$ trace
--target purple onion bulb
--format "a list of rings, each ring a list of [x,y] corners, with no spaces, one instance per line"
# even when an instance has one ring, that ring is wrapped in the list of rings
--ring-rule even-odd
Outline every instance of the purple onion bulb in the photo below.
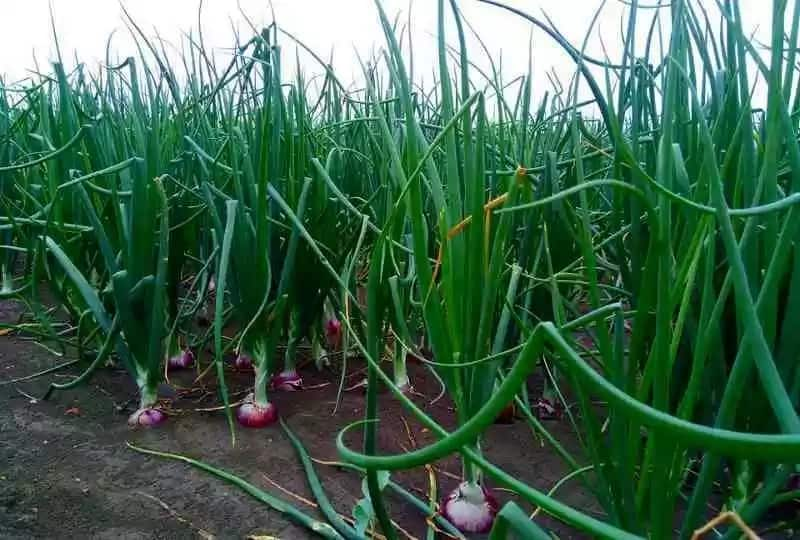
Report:
[[[266,427],[274,423],[278,419],[277,408],[272,404],[260,405],[255,402],[252,393],[245,398],[241,406],[237,410],[236,415],[238,423],[244,427],[257,428],[261,428]]]
[[[342,338],[342,323],[337,318],[333,317],[326,320],[324,326],[325,339],[329,349],[338,349]]]
[[[233,361],[233,365],[236,370],[241,371],[250,371],[254,370],[252,358],[248,354],[240,352]]]
[[[295,369],[283,371],[274,376],[271,383],[273,388],[282,391],[296,391],[302,389],[302,379]]]
[[[178,370],[190,368],[194,364],[195,358],[194,353],[188,349],[184,349],[179,353],[170,357],[168,360],[168,370]]]
[[[131,427],[153,427],[162,423],[167,419],[166,414],[157,407],[145,407],[139,409],[129,416],[128,423]]]
[[[450,493],[443,503],[441,512],[443,516],[462,532],[467,533],[487,533],[491,529],[498,510],[498,505],[496,500],[486,488],[476,483],[468,482],[463,482]]]

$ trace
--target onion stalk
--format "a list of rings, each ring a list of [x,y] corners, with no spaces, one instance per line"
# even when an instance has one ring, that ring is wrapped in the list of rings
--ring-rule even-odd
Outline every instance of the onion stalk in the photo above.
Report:
[[[12,263],[0,263],[0,295],[6,295],[11,294],[14,290],[14,280],[12,268]]]
[[[139,408],[129,418],[129,425],[147,427],[159,425],[167,417],[158,409],[157,388],[161,380],[161,363],[164,358],[164,335],[167,324],[166,294],[167,262],[170,241],[167,197],[160,179],[146,180],[141,169],[137,168],[136,180],[131,201],[122,207],[117,219],[129,221],[121,234],[129,234],[119,240],[123,255],[119,263],[126,265],[124,269],[118,265],[118,258],[113,256],[112,238],[101,223],[83,186],[77,185],[76,189],[93,224],[104,258],[104,262],[111,277],[110,287],[122,331],[116,342],[116,352],[138,386],[140,397]],[[79,290],[102,328],[107,331],[111,330],[110,318],[96,291],[53,239],[47,237],[46,244]]]

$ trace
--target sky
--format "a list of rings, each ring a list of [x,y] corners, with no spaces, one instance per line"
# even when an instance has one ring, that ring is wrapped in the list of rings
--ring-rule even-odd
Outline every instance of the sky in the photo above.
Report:
[[[271,22],[273,9],[279,25],[295,35],[326,59],[334,50],[334,67],[341,80],[359,80],[358,54],[366,58],[385,44],[373,0],[272,0],[271,4],[266,0],[204,0],[199,20],[205,43],[220,61],[230,57],[236,29],[246,38],[252,34],[248,20],[258,27]],[[114,0],[0,0],[3,16],[0,21],[0,72],[8,83],[29,76],[37,61],[44,72],[56,55],[49,12],[51,2],[61,50],[68,68],[75,66],[75,56],[93,70],[103,62],[110,35],[113,55],[121,59],[136,52],[119,3]],[[574,66],[552,40],[522,19],[496,7],[482,4],[475,0],[459,0],[459,5],[466,19],[481,37],[495,62],[501,62],[507,80],[527,72],[531,49],[534,78],[534,96],[552,88],[548,73],[555,73],[565,85],[574,72]],[[604,5],[590,37],[587,50],[602,58],[604,49],[612,59],[620,57],[626,4],[619,0],[507,0],[508,4],[538,16],[545,12],[564,35],[577,45],[581,44],[598,7]],[[199,0],[127,0],[124,5],[133,18],[148,36],[158,35],[178,50],[185,35],[192,31],[197,36]],[[410,23],[417,77],[431,73],[436,63],[436,0],[381,0],[390,17],[400,14],[401,22]],[[761,29],[756,35],[764,40],[770,21],[770,2],[763,0],[741,0],[742,11],[750,29]],[[485,69],[490,65],[471,34],[468,40],[469,57]],[[319,67],[305,54],[301,59],[302,68],[308,75],[321,72]],[[283,42],[288,65],[293,64],[295,45],[287,38]],[[446,30],[449,44],[458,43],[451,17]],[[713,11],[714,1],[697,0]],[[641,25],[638,39],[641,43],[646,28]],[[655,4],[659,0],[647,0],[647,4]]]

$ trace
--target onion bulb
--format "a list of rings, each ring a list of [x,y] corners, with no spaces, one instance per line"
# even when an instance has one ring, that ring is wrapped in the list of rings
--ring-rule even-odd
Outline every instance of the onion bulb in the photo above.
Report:
[[[128,424],[133,427],[152,427],[162,423],[167,419],[166,413],[155,407],[143,407],[131,414],[128,420]]]
[[[252,393],[247,396],[242,404],[238,409],[236,415],[238,421],[243,427],[260,428],[266,427],[275,422],[278,418],[277,409],[274,405],[268,402],[264,406],[255,402],[254,396]]]
[[[450,493],[442,504],[441,514],[463,533],[487,533],[491,530],[498,509],[497,501],[485,487],[473,482],[463,482]]]
[[[295,369],[289,369],[291,370],[286,370],[279,373],[272,378],[271,384],[274,389],[285,391],[296,391],[302,389],[302,379]]]
[[[247,353],[239,352],[233,360],[233,366],[236,370],[241,371],[253,371],[253,363],[252,359]]]
[[[556,420],[561,418],[562,414],[561,408],[553,401],[547,398],[542,397],[542,398],[537,399],[533,406],[537,416],[541,420]]]
[[[342,323],[336,317],[331,317],[324,322],[324,330],[326,341],[328,348],[334,350],[339,348],[342,336]]]
[[[192,351],[188,349],[184,349],[179,353],[170,357],[167,362],[168,368],[170,370],[179,370],[191,367],[194,363],[195,357]]]

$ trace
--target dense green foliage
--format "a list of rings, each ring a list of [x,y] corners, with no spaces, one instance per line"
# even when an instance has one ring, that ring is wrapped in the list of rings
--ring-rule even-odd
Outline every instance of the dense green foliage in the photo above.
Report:
[[[675,0],[654,19],[644,44],[634,40],[643,19],[635,1],[629,8],[622,59],[602,61],[569,42],[547,21],[490,0],[480,0],[523,18],[563,48],[578,73],[573,85],[535,105],[531,103],[531,74],[509,81],[498,69],[483,72],[472,66],[456,0],[439,0],[439,77],[429,90],[414,85],[396,27],[376,2],[387,45],[382,56],[364,67],[360,89],[349,91],[320,57],[313,56],[325,74],[319,92],[312,92],[299,67],[296,80],[281,81],[282,43],[304,45],[273,25],[240,44],[229,66],[214,66],[200,42],[190,41],[182,66],[170,65],[165,52],[139,32],[142,55],[92,75],[81,66],[68,74],[60,61],[34,85],[0,88],[0,248],[3,296],[24,299],[38,320],[41,336],[96,353],[80,383],[113,351],[141,387],[143,407],[152,403],[165,363],[180,342],[197,349],[213,337],[223,402],[228,403],[222,355],[244,347],[254,356],[256,400],[266,401],[267,378],[281,369],[277,343],[318,337],[328,301],[346,328],[340,360],[368,363],[367,411],[361,450],[337,441],[342,460],[364,473],[375,522],[389,539],[395,537],[384,498],[385,472],[421,466],[458,452],[467,481],[482,483],[486,478],[576,529],[605,538],[687,538],[711,518],[706,505],[712,499],[757,528],[776,504],[800,496],[789,487],[800,463],[800,335],[794,328],[800,321],[800,144],[797,139],[800,83],[796,67],[800,5],[774,0],[770,48],[758,49],[744,32],[738,1],[722,1],[720,21],[709,20],[701,2]],[[601,518],[581,512],[505,473],[481,453],[481,435],[511,401],[603,510]],[[384,384],[440,441],[396,457],[378,454],[376,446],[378,388]],[[406,352],[421,356],[422,342],[433,355],[427,363],[454,403],[459,428],[449,433],[406,397]],[[238,484],[274,508],[329,538],[361,536],[335,515],[300,443],[288,430],[330,525],[320,523],[229,474],[181,457]],[[573,455],[535,418],[525,382],[534,371],[547,374],[546,394],[562,408],[582,444],[582,455]],[[548,537],[513,504],[500,512],[493,538],[514,530],[527,538]],[[77,331],[64,335],[38,295],[45,281]],[[212,273],[216,284],[213,331],[196,333],[190,322],[204,306]],[[656,27],[666,19],[671,30],[666,51],[656,47]],[[757,83],[767,89],[766,107],[754,109],[750,89]],[[388,340],[394,343],[393,373],[381,360]],[[235,339],[225,340],[220,329],[232,319],[240,330]],[[578,83],[591,90],[590,102],[577,102]],[[446,19],[453,18],[457,35],[446,35]]]

